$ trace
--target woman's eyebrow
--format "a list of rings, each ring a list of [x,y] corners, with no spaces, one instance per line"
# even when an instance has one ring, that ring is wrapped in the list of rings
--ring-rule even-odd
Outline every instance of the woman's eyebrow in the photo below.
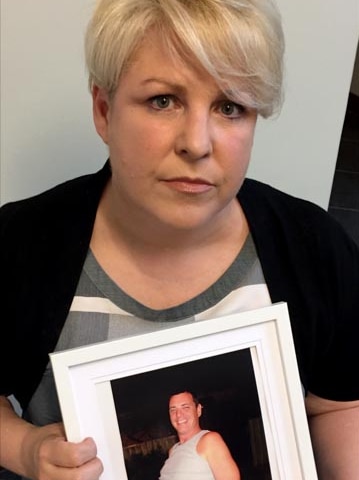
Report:
[[[141,86],[145,86],[151,84],[156,84],[159,86],[173,89],[177,91],[183,92],[187,89],[186,88],[185,86],[178,83],[170,80],[166,78],[158,77],[152,77],[142,80],[140,83]]]
[[[168,85],[177,85],[168,79],[160,77],[150,77],[142,80],[140,83],[144,85],[150,83],[158,83]]]

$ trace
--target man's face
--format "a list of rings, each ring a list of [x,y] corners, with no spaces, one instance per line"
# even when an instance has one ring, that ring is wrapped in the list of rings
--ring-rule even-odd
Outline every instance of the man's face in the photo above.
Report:
[[[169,412],[171,424],[176,430],[180,436],[190,435],[197,432],[199,428],[199,417],[200,417],[202,408],[200,404],[196,405],[190,392],[184,392],[171,396],[169,403]]]

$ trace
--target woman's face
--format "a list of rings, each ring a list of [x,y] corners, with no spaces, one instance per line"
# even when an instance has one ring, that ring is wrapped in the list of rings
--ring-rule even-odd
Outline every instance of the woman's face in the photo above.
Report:
[[[132,222],[148,223],[152,225],[191,230],[204,227],[226,216],[233,209],[236,194],[242,183],[249,163],[257,115],[256,111],[247,109],[229,100],[209,74],[196,63],[186,63],[174,58],[164,47],[155,33],[151,32],[140,47],[129,67],[121,77],[116,93],[110,103],[106,92],[95,87],[93,94],[95,126],[98,132],[109,148],[112,176],[109,192],[113,208],[129,214]]]

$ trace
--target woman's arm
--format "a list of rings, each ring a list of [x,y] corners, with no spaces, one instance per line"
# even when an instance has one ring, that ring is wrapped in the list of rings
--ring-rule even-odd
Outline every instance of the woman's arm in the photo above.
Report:
[[[317,466],[319,480],[359,480],[359,401],[343,402],[330,401],[319,397],[309,393],[306,398],[306,405],[314,453]]]

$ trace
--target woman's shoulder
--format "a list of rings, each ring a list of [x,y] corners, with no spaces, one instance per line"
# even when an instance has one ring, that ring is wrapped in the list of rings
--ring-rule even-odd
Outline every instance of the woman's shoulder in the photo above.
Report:
[[[96,208],[105,183],[105,179],[103,169],[98,172],[77,177],[56,185],[42,192],[27,198],[9,202],[3,205],[0,209],[0,221],[2,231],[18,227],[26,229],[26,225],[32,225],[32,227],[41,226],[44,222],[49,223],[58,221],[62,218],[71,217],[80,213],[87,209]]]
[[[276,232],[274,233],[284,232],[289,237],[295,237],[312,242],[314,240],[322,242],[331,238],[335,241],[347,241],[352,242],[342,225],[322,207],[308,200],[291,195],[267,184],[251,179],[246,179],[237,197],[242,207],[252,229],[259,235],[265,226],[266,233]]]
[[[246,178],[237,196],[239,200],[247,205],[251,204],[254,210],[257,204],[258,208],[268,207],[266,208],[295,209],[313,213],[314,214],[327,216],[326,210],[322,207],[309,200],[305,199],[299,197],[279,189],[273,186],[254,179]]]
[[[89,174],[68,180],[49,188],[41,192],[28,197],[6,203],[1,207],[0,211],[3,215],[17,212],[26,211],[33,208],[38,208],[44,205],[52,204],[61,201],[65,198],[65,199],[81,193],[82,189],[89,181],[94,174]]]

